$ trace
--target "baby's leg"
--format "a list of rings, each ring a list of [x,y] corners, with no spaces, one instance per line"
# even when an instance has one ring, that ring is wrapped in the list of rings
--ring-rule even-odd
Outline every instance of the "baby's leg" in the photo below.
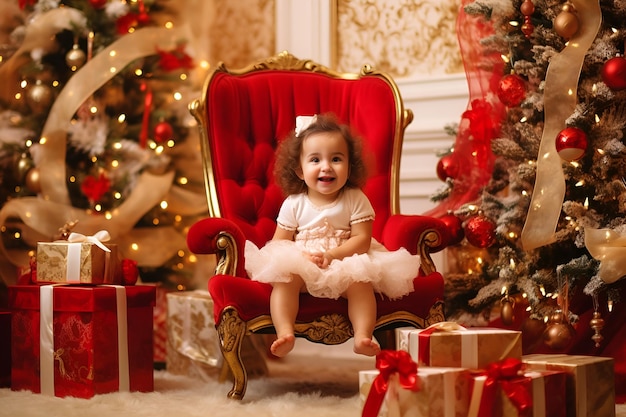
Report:
[[[376,301],[373,289],[371,283],[355,283],[350,286],[346,292],[346,297],[348,301],[348,314],[354,330],[354,349],[355,353],[371,356],[377,355],[381,350],[379,344],[373,340],[373,331],[376,319]]]
[[[277,334],[277,338],[270,347],[270,350],[275,356],[282,357],[286,356],[293,348],[295,344],[294,326],[299,307],[299,295],[304,285],[302,279],[298,276],[294,276],[291,282],[284,282],[274,283],[270,301],[270,308],[272,320]]]

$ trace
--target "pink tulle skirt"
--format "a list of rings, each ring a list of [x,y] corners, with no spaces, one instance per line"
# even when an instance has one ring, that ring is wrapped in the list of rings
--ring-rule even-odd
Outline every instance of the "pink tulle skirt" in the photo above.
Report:
[[[245,268],[251,279],[266,283],[289,282],[293,275],[298,275],[304,280],[308,293],[317,297],[336,299],[343,295],[351,284],[357,282],[371,282],[375,291],[384,294],[392,299],[402,297],[413,290],[413,280],[418,274],[420,259],[418,255],[412,255],[404,248],[394,251],[389,251],[373,238],[369,252],[355,255],[338,260],[333,260],[327,268],[321,269],[303,255],[303,247],[295,242],[287,240],[272,240],[260,249],[248,240],[245,247]]]

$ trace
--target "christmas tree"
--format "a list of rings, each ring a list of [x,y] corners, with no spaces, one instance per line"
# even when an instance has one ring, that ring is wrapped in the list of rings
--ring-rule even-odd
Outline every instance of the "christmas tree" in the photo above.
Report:
[[[493,311],[500,312],[502,323],[511,325],[513,303],[527,305],[523,327],[539,336],[554,350],[566,350],[573,338],[579,318],[572,308],[582,295],[593,305],[592,336],[597,347],[601,344],[604,319],[622,297],[622,277],[626,275],[626,173],[624,135],[626,128],[626,59],[623,55],[626,36],[626,1],[622,0],[532,0],[481,0],[464,2],[457,25],[470,88],[470,104],[455,132],[456,145],[440,159],[436,172],[446,184],[434,198],[440,205],[430,213],[446,219],[459,244],[449,251],[453,266],[447,276],[447,312],[449,319],[482,324],[493,319]]]
[[[193,273],[193,258],[186,251],[185,230],[206,208],[194,121],[186,109],[197,88],[196,64],[187,47],[184,25],[179,25],[170,2],[157,0],[20,0],[3,26],[5,30],[0,59],[0,222],[2,232],[0,259],[2,278],[6,284],[14,284],[21,268],[27,268],[37,242],[55,239],[60,228],[67,224],[73,225],[75,232],[90,235],[106,229],[125,257],[137,261],[143,281],[161,281],[185,288]]]

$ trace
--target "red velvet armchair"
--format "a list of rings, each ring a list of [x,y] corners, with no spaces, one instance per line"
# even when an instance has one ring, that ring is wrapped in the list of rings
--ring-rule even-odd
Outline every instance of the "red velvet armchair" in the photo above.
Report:
[[[443,302],[444,280],[435,268],[429,253],[444,249],[450,238],[444,223],[433,217],[399,214],[399,166],[404,130],[413,118],[412,112],[404,108],[397,86],[389,76],[366,67],[358,74],[338,73],[308,60],[299,60],[287,51],[240,70],[229,70],[221,63],[207,78],[201,98],[189,105],[201,128],[201,147],[210,217],[200,220],[189,229],[187,240],[189,249],[196,254],[217,254],[217,268],[208,285],[214,304],[214,314],[224,359],[234,378],[233,388],[227,396],[241,400],[245,394],[247,375],[240,356],[242,340],[251,333],[269,333],[273,331],[269,305],[271,286],[248,279],[244,266],[244,243],[247,238],[260,247],[272,238],[277,214],[284,197],[271,176],[276,145],[295,127],[296,116],[332,112],[355,128],[362,138],[370,176],[364,190],[376,211],[373,235],[390,250],[402,247],[421,255],[421,271],[414,281],[415,291],[397,301],[378,296],[378,317],[375,335],[383,346],[388,339],[381,332],[401,326],[423,327],[444,320]],[[340,344],[352,338],[352,329],[348,318],[346,301],[316,298],[302,293],[295,335],[322,344]]]

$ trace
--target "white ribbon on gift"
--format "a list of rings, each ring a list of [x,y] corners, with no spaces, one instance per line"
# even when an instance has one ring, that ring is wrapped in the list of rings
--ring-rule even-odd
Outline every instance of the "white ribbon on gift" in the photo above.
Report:
[[[54,314],[53,297],[54,287],[67,284],[53,284],[40,286],[40,388],[41,394],[55,396],[54,381],[54,341],[53,322]],[[114,288],[116,292],[116,311],[117,317],[118,353],[119,391],[130,391],[130,375],[128,345],[127,306],[126,288],[123,286],[107,285]]]
[[[106,285],[114,288],[116,292],[117,327],[118,339],[118,354],[119,392],[126,392],[130,391],[130,377],[128,336],[127,303],[126,289],[124,286],[114,285]]]

